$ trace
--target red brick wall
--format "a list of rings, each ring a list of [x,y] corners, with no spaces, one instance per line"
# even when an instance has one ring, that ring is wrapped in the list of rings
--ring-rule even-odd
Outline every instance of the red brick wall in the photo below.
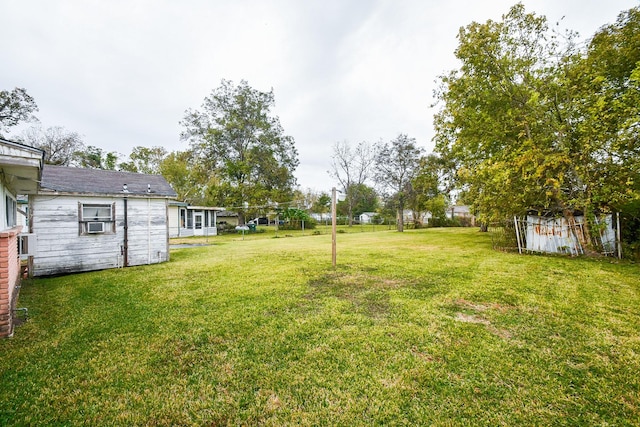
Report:
[[[20,261],[18,253],[17,239],[22,227],[21,226],[0,232],[0,337],[7,337],[13,334],[12,308],[18,294],[14,295],[15,288],[20,279]]]

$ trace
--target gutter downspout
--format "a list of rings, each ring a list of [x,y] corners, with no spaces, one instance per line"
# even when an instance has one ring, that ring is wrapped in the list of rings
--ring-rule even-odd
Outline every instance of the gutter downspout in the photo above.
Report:
[[[150,211],[151,209],[150,198],[147,198],[148,203],[147,204],[147,214],[148,218],[147,227],[147,233],[148,255],[148,260],[147,264],[151,265],[151,234],[150,230],[151,226],[151,216]]]
[[[124,267],[128,267],[129,264],[128,259],[128,200],[126,196],[124,198],[124,235],[123,256],[124,259],[123,262]]]

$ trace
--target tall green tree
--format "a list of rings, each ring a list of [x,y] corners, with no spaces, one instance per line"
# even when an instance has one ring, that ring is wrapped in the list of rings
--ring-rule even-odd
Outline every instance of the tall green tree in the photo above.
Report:
[[[108,152],[96,146],[87,146],[74,152],[73,157],[72,165],[84,168],[97,169],[116,170],[118,165],[118,154],[115,152]]]
[[[436,138],[436,152],[456,164],[457,182],[474,201],[475,206],[483,217],[494,220],[501,219],[533,207],[550,208],[562,203],[558,189],[562,188],[570,160],[564,151],[555,149],[558,145],[557,136],[563,133],[563,121],[557,113],[564,109],[565,97],[561,90],[562,77],[558,72],[556,58],[566,56],[548,27],[546,18],[526,13],[522,4],[516,4],[499,22],[473,23],[461,29],[458,36],[459,45],[455,52],[462,66],[442,77],[442,86],[437,96],[443,108],[435,115]]]
[[[365,212],[375,212],[379,205],[378,194],[374,188],[365,184],[352,184],[347,190],[345,200],[338,202],[337,209],[339,214],[345,216],[351,215],[355,219]]]
[[[631,149],[637,140],[638,104],[633,101],[635,94],[634,71],[637,60],[637,11],[623,14],[615,25],[602,28],[592,40],[586,52],[577,49],[572,32],[563,39],[549,29],[546,18],[526,13],[522,4],[516,4],[500,22],[473,23],[460,30],[456,54],[462,66],[443,77],[438,97],[442,108],[436,115],[436,151],[457,165],[456,178],[484,220],[497,220],[535,208],[561,211],[570,218],[575,210],[585,211],[589,217],[595,210],[607,210],[620,201],[628,199],[634,164],[627,159],[637,158]]]
[[[429,154],[421,158],[415,175],[409,186],[407,198],[408,199],[407,206],[412,210],[414,220],[421,225],[421,219],[425,213],[429,212],[436,223],[443,224],[446,220],[446,210],[448,203],[448,194],[444,187],[445,183],[444,175],[445,171],[445,165],[442,159],[438,156],[434,154]]]
[[[570,134],[577,174],[583,186],[584,205],[600,208],[612,208],[620,211],[626,204],[640,202],[640,9],[637,7],[621,13],[615,23],[601,27],[591,39],[585,55],[570,65],[569,72],[576,92],[574,112],[574,125]]]
[[[0,136],[10,128],[17,125],[22,122],[37,120],[33,114],[38,108],[33,98],[29,95],[25,89],[17,87],[10,91],[6,90],[0,91]]]
[[[311,212],[319,214],[323,214],[330,211],[331,201],[331,196],[325,192],[320,192],[317,196],[313,202],[310,209]]]
[[[407,194],[409,189],[418,169],[419,163],[423,150],[416,145],[416,140],[404,134],[401,134],[389,143],[382,142],[376,145],[375,152],[375,180],[382,189],[390,192],[397,209],[397,231],[404,232],[404,211],[407,200]]]
[[[167,155],[167,150],[163,147],[150,147],[136,146],[131,149],[131,153],[127,162],[120,162],[118,166],[119,169],[127,172],[145,173],[151,175],[156,175],[160,174],[160,166]]]
[[[129,161],[121,162],[118,166],[120,170],[148,174],[160,174],[160,165],[168,153],[164,147],[157,146],[153,147],[135,146],[132,150],[131,154],[129,156]]]
[[[172,152],[165,156],[159,166],[159,172],[171,185],[178,195],[178,200],[197,205],[202,205],[206,203],[206,193],[208,185],[216,185],[215,176],[209,174],[196,159],[196,155],[190,150]]]
[[[294,139],[285,134],[278,118],[271,113],[275,101],[273,91],[263,92],[250,87],[245,80],[236,85],[227,80],[222,80],[221,85],[213,91],[204,101],[200,110],[188,110],[181,124],[185,127],[181,137],[189,142],[198,162],[211,174],[219,178],[219,184],[208,188],[209,201],[221,206],[240,207],[246,202],[250,205],[260,205],[270,201],[290,200],[295,184],[294,171],[298,165],[297,152]]]

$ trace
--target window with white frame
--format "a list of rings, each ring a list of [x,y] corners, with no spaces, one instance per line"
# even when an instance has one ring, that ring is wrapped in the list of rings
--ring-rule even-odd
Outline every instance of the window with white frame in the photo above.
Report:
[[[81,235],[100,234],[110,234],[115,233],[115,203],[109,204],[93,204],[79,203],[79,231]]]

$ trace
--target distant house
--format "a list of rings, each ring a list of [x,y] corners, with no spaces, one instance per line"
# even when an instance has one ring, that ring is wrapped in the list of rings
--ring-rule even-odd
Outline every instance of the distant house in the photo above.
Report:
[[[217,235],[217,213],[224,209],[216,207],[192,206],[183,202],[171,201],[169,204],[169,231],[170,237],[207,236],[213,236]]]
[[[169,243],[168,210],[169,200],[176,198],[176,193],[162,176],[103,170],[76,168],[47,165],[43,168],[40,189],[36,194],[29,197],[30,232],[36,235],[37,250],[29,259],[29,272],[34,276],[50,275],[158,263],[169,260]]]
[[[0,139],[0,173],[2,178],[0,182],[0,313],[0,337],[7,337],[13,334],[14,325],[13,312],[17,300],[20,278],[19,235],[23,227],[18,225],[17,194],[28,194],[37,192],[39,180],[40,181],[44,155],[43,151],[35,148],[3,139]]]
[[[457,219],[464,225],[471,226],[475,226],[475,217],[471,211],[470,206],[464,205],[456,205],[454,206],[450,206],[447,213],[447,217],[451,219]]]
[[[372,223],[374,218],[377,214],[374,212],[363,212],[363,213],[359,215],[358,219],[361,224],[368,224]]]
[[[332,216],[331,213],[311,213],[310,216],[319,223],[330,224],[332,220]]]
[[[238,214],[239,213],[226,210],[221,210],[223,211],[217,212],[216,218],[217,216],[217,224],[223,224],[234,227],[239,225]]]
[[[406,223],[411,223],[417,220],[423,224],[427,224],[432,217],[432,214],[429,212],[416,212],[409,210],[403,210],[403,221]]]

